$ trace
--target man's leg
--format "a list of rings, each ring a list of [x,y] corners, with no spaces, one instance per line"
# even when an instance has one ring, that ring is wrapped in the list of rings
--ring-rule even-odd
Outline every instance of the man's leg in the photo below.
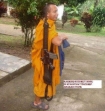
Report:
[[[36,95],[35,96],[34,106],[37,106],[38,108],[47,110],[49,107],[50,106],[41,101],[41,98]]]
[[[41,102],[41,98],[36,95],[35,94],[35,99],[34,104],[40,104]]]

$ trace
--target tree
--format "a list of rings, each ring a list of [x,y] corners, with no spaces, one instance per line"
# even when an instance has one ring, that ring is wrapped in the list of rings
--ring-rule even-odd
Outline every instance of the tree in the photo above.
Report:
[[[11,5],[13,6],[16,13],[16,17],[18,20],[17,22],[21,25],[22,29],[23,33],[24,31],[25,37],[25,46],[27,46],[31,45],[31,44],[33,40],[33,30],[38,23],[40,18],[41,18],[42,13],[43,9],[41,8],[46,4],[44,3],[51,2],[57,3],[57,0],[39,0],[41,1],[37,0],[8,0]]]
[[[67,3],[70,7],[73,6],[78,6],[76,5],[81,4],[85,2],[87,0],[60,0],[60,3]]]

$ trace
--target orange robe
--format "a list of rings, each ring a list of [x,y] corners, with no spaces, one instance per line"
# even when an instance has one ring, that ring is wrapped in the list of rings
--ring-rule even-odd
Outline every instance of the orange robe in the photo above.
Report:
[[[43,47],[43,28],[44,20],[40,20],[40,21],[37,27],[36,26],[35,39],[33,43],[31,54],[32,61],[32,65],[34,69],[34,80],[33,78],[34,86],[34,92],[37,96],[42,97],[44,97],[45,95],[45,91],[46,85],[43,80],[44,71],[44,67],[42,62],[40,58],[41,58],[41,50]],[[48,94],[47,96],[52,97],[50,96],[55,95],[56,89],[56,84],[57,86],[60,82],[60,64],[59,57],[58,46],[53,45],[53,52],[58,55],[58,59],[53,60],[53,64],[55,67],[54,71],[53,69],[52,78],[52,83],[53,89],[53,91],[51,86],[48,86]],[[47,21],[49,25],[50,29],[49,27],[48,42],[48,51],[50,51],[51,42],[53,38],[57,36],[59,34],[56,31],[54,21],[48,19]]]

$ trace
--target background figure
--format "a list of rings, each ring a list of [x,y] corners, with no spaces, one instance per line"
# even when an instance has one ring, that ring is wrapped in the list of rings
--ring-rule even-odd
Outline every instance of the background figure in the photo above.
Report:
[[[67,12],[64,11],[63,13],[62,20],[62,27],[63,29],[64,25],[67,21]]]

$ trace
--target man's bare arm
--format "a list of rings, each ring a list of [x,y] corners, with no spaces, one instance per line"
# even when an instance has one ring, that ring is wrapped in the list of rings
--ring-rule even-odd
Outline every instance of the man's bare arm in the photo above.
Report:
[[[63,35],[59,35],[53,38],[52,41],[53,44],[59,46],[61,45],[63,40],[67,39],[67,36],[66,36],[62,34]]]

